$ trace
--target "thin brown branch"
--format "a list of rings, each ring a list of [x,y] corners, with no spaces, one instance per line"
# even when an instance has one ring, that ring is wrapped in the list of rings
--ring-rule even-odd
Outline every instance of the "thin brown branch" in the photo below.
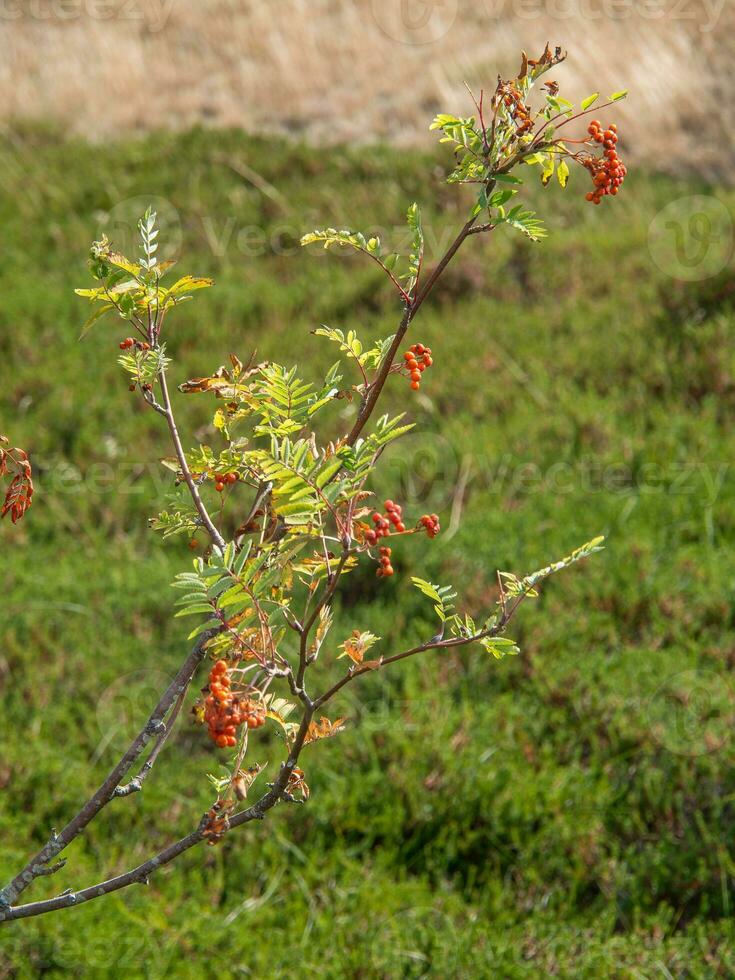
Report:
[[[158,757],[175,724],[186,696],[187,687],[181,689],[181,692],[170,713],[166,719],[149,756],[139,772],[129,783],[117,787],[114,792],[114,797],[123,797],[140,791],[143,783],[153,768]]]
[[[431,273],[411,303],[406,308],[390,347],[382,361],[375,379],[366,391],[356,420],[346,440],[347,445],[353,446],[371,416],[389,374],[397,352],[411,322],[438,280],[468,235],[477,218],[472,217],[463,227],[445,254]]]
[[[150,876],[191,848],[207,839],[206,832],[206,814],[196,829],[132,870],[76,892],[70,891],[50,899],[13,907],[0,907],[0,923],[22,918],[32,917],[67,908],[72,908],[134,884],[147,884]],[[229,830],[263,817],[284,795],[302,748],[313,714],[313,708],[306,707],[304,711],[299,729],[288,756],[271,788],[254,805],[232,817],[229,822]]]
[[[353,666],[345,675],[323,694],[315,699],[313,703],[316,711],[330,701],[335,694],[355,678],[402,660],[433,649],[446,649],[463,646],[476,642],[485,637],[498,635],[507,624],[507,619],[489,630],[482,631],[469,637],[453,637],[446,640],[438,638],[416,646],[400,653],[365,664]]]
[[[555,127],[555,131],[570,123],[590,114],[599,112],[613,105],[615,101],[609,100],[599,105],[596,104],[588,109],[574,114],[568,117],[561,123]],[[532,152],[537,147],[541,138],[549,127],[553,125],[559,118],[567,114],[564,112],[560,112],[545,122],[532,141],[531,148]]]
[[[147,722],[101,785],[63,829],[59,834],[54,834],[44,846],[30,859],[22,870],[0,891],[0,917],[4,906],[11,905],[35,879],[47,873],[48,866],[84,829],[111,800],[122,780],[133,766],[151,740],[161,734],[163,722],[171,707],[187,690],[196,669],[203,658],[205,643],[214,634],[207,632],[202,635],[192,649],[186,660],[157,703]]]
[[[306,669],[308,665],[308,640],[312,629],[321,611],[329,602],[335,593],[348,557],[350,552],[349,544],[343,548],[337,568],[331,573],[326,587],[310,615],[300,630],[299,666],[295,682],[295,691],[303,699],[307,700],[304,689],[304,680]]]
[[[213,523],[200,495],[199,490],[190,472],[179,434],[172,407],[165,373],[163,369],[159,374],[159,379],[164,411],[179,465],[196,509],[204,526],[215,545],[223,551],[225,547],[225,541],[220,533]]]

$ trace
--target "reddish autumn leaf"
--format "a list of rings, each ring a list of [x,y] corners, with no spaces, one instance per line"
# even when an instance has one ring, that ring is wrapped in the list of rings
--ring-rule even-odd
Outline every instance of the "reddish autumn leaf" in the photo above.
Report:
[[[27,455],[22,449],[9,447],[9,440],[4,436],[0,436],[0,477],[5,476],[9,473],[14,473],[6,491],[3,504],[0,510],[0,518],[10,514],[13,524],[17,523],[24,515],[31,505],[34,491],[31,465]]]

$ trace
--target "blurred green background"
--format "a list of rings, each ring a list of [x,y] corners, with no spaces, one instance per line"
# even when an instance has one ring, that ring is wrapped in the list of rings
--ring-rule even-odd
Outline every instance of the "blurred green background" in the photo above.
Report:
[[[348,731],[303,753],[313,799],[185,856],[140,888],[0,930],[0,976],[271,977],[713,977],[734,975],[733,929],[735,488],[732,465],[735,192],[649,172],[632,173],[620,198],[597,209],[586,204],[584,175],[575,173],[568,189],[528,189],[552,234],[537,246],[508,231],[470,241],[415,323],[413,338],[431,345],[436,362],[417,398],[396,378],[387,400],[419,426],[386,460],[375,487],[415,515],[436,509],[444,527],[441,537],[396,548],[395,579],[377,584],[369,569],[352,577],[332,637],[359,626],[383,636],[382,650],[398,650],[434,631],[429,605],[410,585],[410,573],[453,584],[472,613],[492,607],[497,569],[529,572],[602,532],[608,550],[550,582],[513,624],[522,655],[496,663],[478,648],[412,660],[350,687],[330,714],[348,715]],[[162,544],[145,525],[164,500],[168,479],[158,460],[171,452],[159,417],[139,405],[116,362],[124,325],[104,320],[87,341],[76,341],[87,310],[72,288],[87,284],[87,245],[103,232],[131,250],[135,220],[152,200],[182,272],[214,276],[217,286],[175,313],[168,341],[176,380],[210,372],[233,352],[299,364],[315,380],[332,364],[335,351],[309,333],[321,323],[382,337],[396,326],[396,302],[371,263],[297,248],[299,235],[317,225],[377,229],[400,246],[406,205],[421,202],[432,257],[466,216],[470,198],[441,183],[446,160],[438,153],[384,149],[322,149],[204,129],[96,145],[64,139],[54,129],[15,127],[0,144],[0,430],[33,453],[38,496],[22,525],[2,524],[0,870],[8,878],[98,784],[183,657],[187,621],[172,620],[171,578],[191,560],[185,539]],[[90,884],[128,868],[192,828],[213,797],[205,773],[218,771],[216,753],[186,713],[142,793],[111,804],[68,852],[68,868],[26,892],[27,900]],[[186,442],[216,442],[209,401],[177,396]],[[276,759],[279,746],[265,737],[253,757]]]

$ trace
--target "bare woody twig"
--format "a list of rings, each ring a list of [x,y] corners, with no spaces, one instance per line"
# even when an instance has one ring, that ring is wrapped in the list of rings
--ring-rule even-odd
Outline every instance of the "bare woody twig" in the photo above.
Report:
[[[0,906],[0,922],[41,915],[46,913],[76,906],[134,884],[147,883],[150,875],[172,861],[186,851],[205,840],[206,815],[196,829],[135,868],[105,881],[76,892],[68,892],[49,899],[15,907]],[[305,740],[309,725],[313,716],[313,708],[306,708],[299,729],[288,757],[271,789],[254,805],[232,817],[229,823],[231,829],[261,818],[282,798],[294,769]]]
[[[207,839],[205,816],[196,829],[131,870],[79,891],[64,893],[53,898],[18,906],[0,908],[0,922],[36,916],[63,909],[77,906],[134,884],[147,883],[150,876],[186,851]],[[355,678],[377,668],[367,665],[352,670],[324,694],[305,707],[299,728],[287,758],[271,788],[254,805],[230,817],[228,831],[263,817],[284,797],[289,781],[299,759],[315,711],[324,705],[343,687]],[[500,634],[518,605],[492,628],[467,637],[457,637],[446,640],[433,640],[381,660],[376,666],[383,667],[432,649],[446,649],[468,645],[484,637]]]
[[[209,631],[200,637],[182,666],[154,708],[145,725],[98,789],[63,829],[59,834],[54,833],[45,845],[30,859],[22,870],[0,891],[0,919],[2,919],[3,909],[12,904],[35,879],[48,873],[49,864],[69,845],[113,798],[122,780],[134,765],[150,741],[167,730],[163,722],[172,705],[185,694],[194,673],[204,655],[204,645],[213,634]]]
[[[469,234],[477,218],[472,217],[468,220],[415,297],[407,306],[390,347],[382,361],[376,378],[366,391],[356,420],[346,440],[348,445],[354,445],[362,430],[371,416],[389,374],[399,348],[412,320],[442,274]]]
[[[183,687],[168,717],[162,727],[151,752],[138,774],[127,784],[116,787],[113,796],[118,797],[123,797],[141,790],[143,783],[151,771],[175,724],[186,696],[187,687]]]
[[[223,551],[225,547],[225,541],[220,533],[213,523],[199,493],[198,488],[190,472],[179,434],[172,407],[167,383],[165,371],[161,369],[159,376],[164,411],[179,465],[200,518],[214,544]]]

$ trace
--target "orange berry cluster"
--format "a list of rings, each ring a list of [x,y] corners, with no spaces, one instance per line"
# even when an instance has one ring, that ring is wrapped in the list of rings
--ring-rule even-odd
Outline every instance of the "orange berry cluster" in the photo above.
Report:
[[[150,344],[128,337],[119,343],[119,349],[124,350],[134,347],[139,350],[150,350]]]
[[[423,515],[420,520],[421,524],[425,529],[429,538],[434,538],[439,533],[441,529],[438,515],[434,514],[429,515]]]
[[[520,92],[516,87],[514,83],[506,83],[502,88],[501,93],[505,107],[509,110],[510,115],[517,127],[517,134],[521,135],[527,132],[533,128],[533,121],[530,114],[530,107],[524,104],[522,96]]]
[[[380,566],[377,571],[377,577],[390,577],[395,573],[391,563],[391,559],[392,549],[389,547],[380,547]]]
[[[220,493],[224,491],[226,485],[234,484],[239,478],[239,474],[234,472],[226,474],[215,473],[213,477],[215,481],[215,490]]]
[[[387,536],[391,533],[391,523],[397,533],[402,533],[406,530],[405,525],[402,520],[402,508],[389,499],[384,502],[385,516],[379,512],[375,512],[371,517],[376,528],[368,530],[365,534],[365,540],[370,545],[376,544],[379,538]]]
[[[245,724],[250,728],[257,728],[265,723],[265,708],[261,703],[232,692],[226,660],[217,660],[209,674],[209,695],[205,701],[204,718],[208,726],[210,736],[219,748],[233,747],[237,744],[236,731],[238,726]]]
[[[588,128],[588,132],[594,141],[603,145],[604,154],[601,158],[590,157],[582,162],[589,171],[596,189],[586,195],[586,199],[594,204],[599,205],[603,196],[616,196],[627,174],[627,169],[619,157],[615,148],[618,141],[617,128],[613,123],[604,132],[599,121],[593,119]]]
[[[412,390],[418,390],[420,386],[421,376],[426,369],[432,366],[433,362],[431,355],[431,349],[419,343],[412,345],[410,349],[403,354],[405,365],[409,373]]]

